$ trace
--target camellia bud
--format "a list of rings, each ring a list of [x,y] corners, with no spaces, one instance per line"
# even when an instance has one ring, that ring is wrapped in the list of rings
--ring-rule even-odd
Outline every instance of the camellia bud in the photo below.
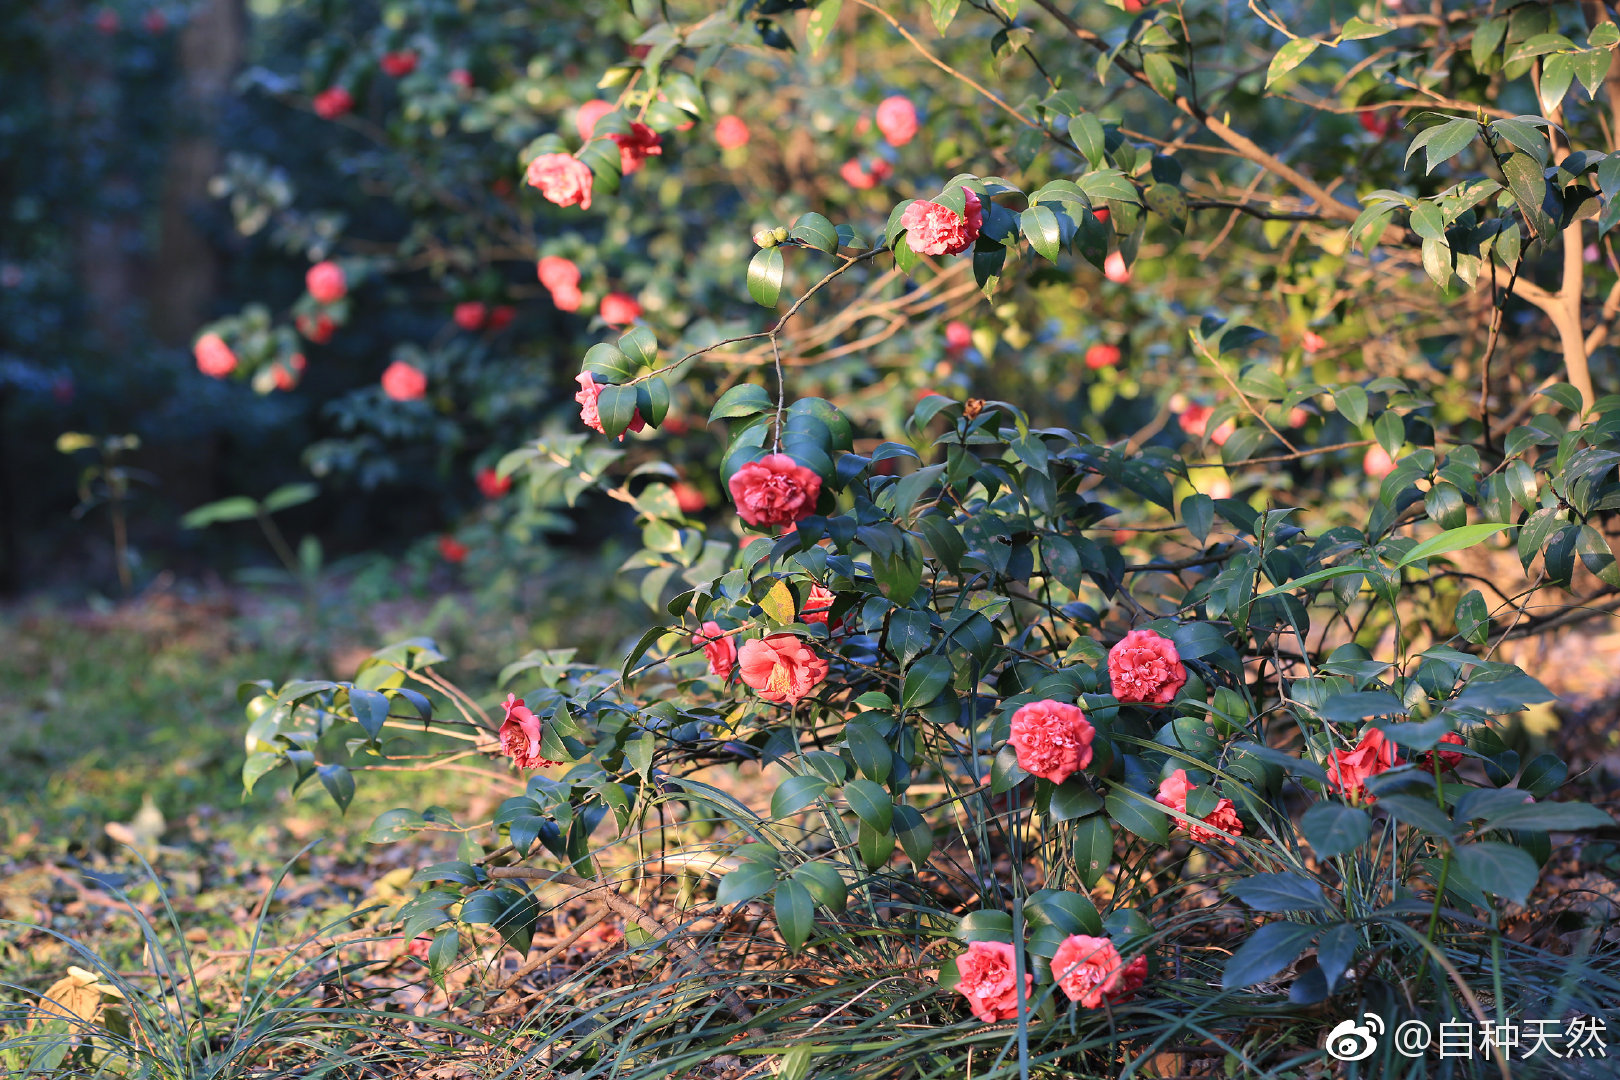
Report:
[[[778,241],[772,231],[768,229],[762,229],[754,234],[753,239],[758,247],[767,249],[777,246]]]
[[[789,238],[789,229],[778,225],[774,230],[772,234],[776,243],[781,243],[786,242]]]

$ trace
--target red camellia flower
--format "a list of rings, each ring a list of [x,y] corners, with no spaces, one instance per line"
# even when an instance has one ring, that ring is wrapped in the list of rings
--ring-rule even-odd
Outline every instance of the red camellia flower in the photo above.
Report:
[[[905,96],[893,95],[881,102],[877,108],[875,122],[879,130],[890,145],[899,147],[911,142],[918,130],[918,122],[915,107]]]
[[[739,117],[729,114],[719,118],[715,123],[714,136],[716,143],[724,150],[740,149],[748,144],[751,134],[747,124]]]
[[[1205,825],[1196,825],[1180,821],[1175,822],[1178,827],[1184,826],[1193,841],[1201,843],[1210,843],[1218,838],[1229,841],[1234,837],[1242,835],[1242,824],[1232,800],[1223,797],[1219,799],[1213,811],[1202,819]],[[1185,769],[1178,769],[1161,782],[1155,801],[1183,814],[1187,813],[1187,795],[1196,787],[1188,784]]]
[[[1328,779],[1350,800],[1370,803],[1376,801],[1366,790],[1366,780],[1393,767],[1397,762],[1395,747],[1377,727],[1368,728],[1358,745],[1352,750],[1335,749],[1327,765]]]
[[[474,332],[483,328],[488,318],[488,308],[483,302],[469,301],[455,305],[453,312],[453,320],[458,327],[469,332]]]
[[[723,679],[729,677],[737,662],[738,650],[732,638],[726,635],[718,623],[711,621],[707,621],[702,624],[701,630],[693,635],[692,641],[694,645],[702,648],[709,665],[710,674]]]
[[[166,16],[161,10],[154,8],[147,11],[143,17],[143,25],[148,33],[155,36],[160,35],[167,31],[169,23]]]
[[[1120,252],[1116,250],[1109,253],[1105,259],[1104,268],[1105,277],[1108,281],[1116,283],[1128,283],[1131,279],[1131,271]]]
[[[1055,980],[1068,998],[1085,1008],[1094,1009],[1128,998],[1146,981],[1147,957],[1138,957],[1126,964],[1109,938],[1075,934],[1067,937],[1053,954],[1051,965]]]
[[[1358,121],[1365,131],[1380,139],[1388,137],[1394,126],[1394,118],[1381,110],[1363,110],[1358,113]]]
[[[543,757],[540,752],[542,726],[538,717],[525,705],[524,701],[510,694],[504,703],[505,717],[498,734],[502,750],[520,770],[562,764]]]
[[[215,378],[224,378],[236,369],[238,362],[234,353],[221,337],[214,333],[207,333],[198,338],[194,344],[194,354],[198,370],[205,375]]]
[[[990,941],[969,942],[968,948],[954,959],[960,977],[955,989],[966,998],[975,1017],[987,1023],[1015,1019],[1018,1014],[1018,996],[1014,948],[1010,943]],[[1032,991],[1033,976],[1026,971],[1024,978],[1024,996],[1027,1001]]]
[[[603,297],[599,306],[599,315],[608,326],[618,328],[629,326],[642,316],[642,307],[636,299],[624,293],[618,292],[610,292]]]
[[[394,361],[385,370],[381,378],[381,384],[385,395],[394,400],[404,402],[421,398],[425,393],[427,385],[427,376],[417,368],[403,361]]]
[[[105,36],[110,36],[116,33],[120,28],[121,22],[117,13],[109,8],[103,8],[96,16],[94,24],[97,30]]]
[[[1302,338],[1302,347],[1304,352],[1308,354],[1315,354],[1326,346],[1325,338],[1313,331],[1306,331]]]
[[[315,264],[306,272],[306,289],[315,300],[322,304],[334,304],[345,297],[347,290],[346,275],[337,263],[327,260]]]
[[[469,550],[467,546],[449,535],[441,535],[438,539],[438,547],[441,557],[452,564],[458,564],[464,561],[468,554]]]
[[[1182,411],[1178,422],[1183,431],[1196,438],[1203,438],[1208,430],[1208,422],[1214,411],[1212,407],[1195,402],[1190,404]],[[1208,438],[1218,446],[1223,445],[1235,431],[1235,422],[1228,420],[1219,425]]]
[[[574,312],[580,309],[583,302],[583,294],[577,286],[561,286],[551,292],[551,299],[557,310],[565,312]]]
[[[972,334],[971,329],[966,323],[954,320],[947,323],[944,329],[945,346],[951,353],[959,353],[964,351],[972,345]]]
[[[817,655],[799,638],[790,634],[775,634],[746,642],[737,653],[741,680],[756,691],[762,699],[770,702],[795,706],[826,678],[829,667],[828,661]]]
[[[603,384],[598,384],[591,372],[582,372],[575,378],[581,389],[574,394],[575,401],[581,405],[581,420],[588,427],[605,434],[600,415],[598,401]],[[639,432],[645,428],[645,421],[637,408],[626,431]],[[624,439],[624,433],[620,433],[619,438]]]
[[[1118,345],[1107,343],[1098,343],[1089,347],[1084,356],[1084,362],[1087,368],[1094,370],[1117,365],[1122,357],[1122,351]]]
[[[859,190],[868,190],[885,181],[892,175],[892,168],[887,161],[881,158],[874,158],[869,169],[863,166],[859,159],[850,159],[840,169],[840,175],[850,186]]]
[[[1012,716],[1009,743],[1015,749],[1018,766],[1026,772],[1059,784],[1091,763],[1094,728],[1077,706],[1052,700],[1041,700],[1023,705]]]
[[[276,364],[272,370],[272,377],[275,388],[281,391],[290,391],[295,388],[307,366],[307,360],[301,353],[295,353],[290,356],[285,364]]]
[[[1381,480],[1395,469],[1396,463],[1394,459],[1382,446],[1375,444],[1368,447],[1363,459],[1363,468],[1366,475],[1372,479]]]
[[[707,499],[701,491],[692,485],[683,481],[677,481],[671,487],[672,493],[681,512],[685,514],[692,514],[704,510],[707,506]],[[666,431],[668,426],[666,417]]]
[[[475,83],[469,70],[457,68],[451,71],[448,78],[453,85],[462,90],[470,90]]]
[[[662,156],[661,137],[648,126],[640,122],[632,122],[630,133],[611,135],[612,140],[619,146],[621,157],[621,173],[627,176],[639,170],[648,156]]]
[[[400,50],[386,53],[381,59],[380,66],[384,73],[394,78],[402,78],[410,74],[417,68],[417,56],[415,52],[410,50]]]
[[[965,218],[940,204],[925,200],[917,200],[908,206],[902,216],[902,224],[906,231],[909,247],[918,254],[933,255],[958,254],[968,249],[978,237],[982,224],[982,213],[979,200],[975,192],[965,191]]]
[[[1107,205],[1093,207],[1092,212],[1099,222],[1106,224],[1110,221],[1111,215],[1111,210]]]
[[[588,167],[573,156],[562,153],[547,153],[539,156],[529,163],[526,173],[526,183],[539,189],[543,197],[554,204],[565,207],[575,205],[587,210],[591,207],[593,177]]]
[[[540,258],[537,263],[537,277],[542,286],[555,293],[558,289],[572,287],[576,289],[581,280],[581,271],[575,262],[563,256],[548,255]]]
[[[313,102],[314,110],[319,117],[330,120],[350,112],[355,104],[351,94],[345,87],[333,86],[315,95]]]
[[[1425,771],[1431,773],[1435,772],[1434,759],[1437,753],[1442,768],[1446,770],[1455,769],[1461,762],[1464,755],[1458,752],[1440,749],[1438,746],[1433,750],[1414,755],[1414,762]],[[1466,740],[1460,733],[1448,732],[1441,737],[1440,744],[1466,745]]]
[[[421,961],[427,962],[433,939],[430,934],[421,934],[410,941],[406,949],[406,954]]]
[[[1133,630],[1125,635],[1109,652],[1108,665],[1113,695],[1123,703],[1168,704],[1187,680],[1187,671],[1172,640],[1148,630]]]
[[[488,499],[496,499],[508,493],[513,485],[510,476],[501,476],[493,466],[479,469],[476,475],[476,483],[481,493]]]
[[[488,321],[488,328],[493,332],[497,332],[509,326],[516,317],[517,309],[510,305],[497,305],[491,309]]]
[[[614,103],[599,99],[594,99],[581,104],[575,115],[575,126],[582,140],[589,141],[593,136],[595,126],[602,116],[615,110]]]
[[[335,324],[332,318],[324,313],[314,315],[300,314],[295,319],[295,326],[305,338],[316,344],[326,344],[331,338],[335,330]]]
[[[835,593],[818,583],[813,583],[803,608],[799,615],[799,620],[806,624],[818,623],[828,625],[829,632],[837,632],[843,628],[844,622],[842,618],[830,622],[830,611],[836,599]]]
[[[812,514],[821,489],[821,477],[786,454],[772,454],[742,466],[731,478],[728,486],[741,519],[765,530],[790,525]]]

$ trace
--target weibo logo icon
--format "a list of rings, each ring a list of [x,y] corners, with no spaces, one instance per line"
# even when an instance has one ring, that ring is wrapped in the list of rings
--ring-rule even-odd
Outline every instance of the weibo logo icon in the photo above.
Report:
[[[1385,1027],[1384,1020],[1379,1015],[1369,1012],[1362,1015],[1363,1023],[1358,1023],[1353,1019],[1346,1019],[1334,1027],[1328,1034],[1325,1047],[1329,1055],[1340,1061],[1358,1061],[1368,1057],[1377,1049],[1377,1036],[1383,1034]]]

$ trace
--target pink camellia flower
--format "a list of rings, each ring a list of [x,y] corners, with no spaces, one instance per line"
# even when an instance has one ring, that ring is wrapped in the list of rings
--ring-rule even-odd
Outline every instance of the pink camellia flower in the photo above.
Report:
[[[537,263],[537,276],[540,284],[554,293],[561,288],[577,288],[581,280],[581,271],[574,261],[565,257],[553,255],[548,255],[540,258]]]
[[[740,149],[748,144],[752,135],[747,124],[740,118],[734,115],[728,114],[717,119],[714,129],[714,137],[717,144],[724,150]]]
[[[1060,785],[1073,774],[1089,765],[1093,756],[1094,728],[1077,706],[1052,700],[1042,700],[1024,704],[1011,718],[1009,744],[1014,747],[1019,768]]]
[[[406,949],[406,954],[425,963],[428,959],[433,937],[425,933],[419,935],[410,941]]]
[[[1434,759],[1437,753],[1441,767],[1446,770],[1455,769],[1461,762],[1464,755],[1455,751],[1443,750],[1438,746],[1433,750],[1414,755],[1414,762],[1426,772],[1435,772]],[[1466,746],[1466,740],[1460,733],[1448,732],[1441,737],[1440,743]]]
[[[676,501],[678,507],[683,514],[692,514],[704,510],[707,506],[707,500],[702,491],[690,484],[683,481],[678,481],[671,486],[671,491]]]
[[[476,484],[482,494],[489,499],[501,498],[511,490],[512,482],[510,476],[501,476],[494,467],[486,467],[478,470],[476,477]]]
[[[1219,798],[1215,808],[1202,819],[1203,826],[1177,820],[1177,827],[1185,826],[1191,839],[1199,843],[1209,843],[1217,839],[1228,840],[1242,835],[1242,824],[1231,799]],[[1185,769],[1178,769],[1161,782],[1156,801],[1181,813],[1187,813],[1187,795],[1196,787],[1188,784]]]
[[[317,115],[323,119],[334,119],[351,111],[354,105],[353,95],[345,88],[340,86],[333,86],[315,95],[313,99],[313,108]]]
[[[346,276],[342,268],[334,261],[326,260],[312,266],[306,273],[306,289],[315,300],[322,304],[333,304],[344,298],[347,292]]]
[[[887,161],[881,158],[874,158],[869,169],[865,168],[858,159],[850,159],[840,169],[840,176],[852,187],[858,190],[868,190],[887,180],[892,174],[892,168]]]
[[[1173,641],[1149,630],[1132,630],[1109,650],[1108,663],[1112,693],[1120,702],[1157,705],[1170,703],[1187,680],[1187,672]]]
[[[581,420],[588,427],[601,433],[606,433],[600,415],[598,402],[603,384],[598,384],[591,372],[582,372],[575,378],[581,388],[573,397],[581,407]],[[645,421],[637,408],[627,428],[627,432],[639,432],[645,429]],[[626,433],[620,433],[619,437],[621,441]]]
[[[1366,791],[1366,781],[1393,767],[1397,761],[1395,747],[1377,727],[1368,729],[1357,746],[1352,750],[1335,749],[1326,767],[1329,779],[1350,801],[1371,803],[1377,800]]]
[[[1303,427],[1309,420],[1312,414],[1302,406],[1295,406],[1289,412],[1286,419],[1287,426],[1294,428]]]
[[[143,17],[143,26],[149,34],[156,36],[166,32],[169,25],[166,15],[160,9],[152,8]]]
[[[1215,410],[1211,407],[1195,402],[1187,405],[1179,417],[1179,425],[1184,432],[1196,438],[1204,438],[1208,430],[1208,422]],[[1209,439],[1218,446],[1224,445],[1235,431],[1235,422],[1228,420],[1219,425],[1212,434],[1208,435]]]
[[[836,599],[836,594],[818,583],[813,583],[803,608],[799,615],[799,620],[805,624],[818,623],[828,625],[829,632],[837,632],[843,628],[845,622],[842,618],[830,621],[830,611]]]
[[[415,71],[417,64],[417,54],[411,50],[400,50],[385,53],[380,60],[380,66],[384,73],[393,78],[402,78]]]
[[[512,305],[497,305],[491,309],[488,322],[488,328],[493,332],[497,332],[509,326],[516,319],[517,309]]]
[[[484,328],[488,318],[488,308],[486,304],[476,301],[467,301],[455,305],[452,315],[453,320],[458,327],[469,332],[474,332]]]
[[[790,634],[775,634],[746,642],[737,653],[741,679],[747,685],[756,690],[761,698],[770,702],[795,706],[824,680],[829,670],[829,662],[815,653],[799,638]]]
[[[198,370],[205,375],[215,378],[223,378],[229,375],[236,369],[238,362],[234,352],[218,334],[208,333],[198,338],[194,344],[194,354]]]
[[[615,110],[614,104],[600,99],[594,99],[581,104],[575,115],[575,126],[582,140],[588,141],[593,137],[595,125],[603,116]]]
[[[786,454],[772,454],[742,466],[731,478],[728,486],[740,517],[749,524],[766,530],[794,524],[813,513],[823,483],[818,475]]]
[[[954,353],[959,353],[964,351],[972,345],[972,334],[971,329],[966,323],[956,320],[947,323],[944,329],[945,346],[948,351]]]
[[[662,156],[661,137],[648,126],[640,122],[632,122],[630,134],[615,134],[610,137],[619,146],[621,158],[621,173],[627,176],[639,170],[648,156]]]
[[[1381,480],[1394,470],[1396,463],[1394,459],[1382,446],[1375,444],[1368,447],[1363,459],[1363,468],[1366,475],[1374,480]]]
[[[1018,999],[1014,947],[1009,942],[970,942],[967,949],[954,959],[960,977],[955,989],[966,998],[975,1017],[987,1023],[1013,1019],[1018,1016]],[[1024,978],[1024,997],[1027,1002],[1032,990],[1033,976],[1026,971]]]
[[[909,143],[915,136],[918,130],[918,121],[915,107],[905,96],[893,95],[881,102],[877,108],[875,122],[886,141],[892,146],[899,147]]]
[[[738,650],[732,637],[726,635],[718,623],[711,621],[707,621],[702,624],[701,630],[692,636],[693,645],[701,647],[708,662],[710,674],[723,679],[728,678],[736,664],[738,656]]]
[[[554,204],[565,207],[577,204],[586,211],[591,207],[593,177],[589,168],[575,157],[564,153],[541,154],[529,163],[526,173],[526,183],[539,189],[543,197]]]
[[[1126,999],[1144,984],[1147,972],[1146,956],[1137,957],[1127,965],[1109,938],[1075,934],[1069,936],[1059,945],[1052,958],[1051,965],[1054,978],[1067,997],[1085,1008],[1094,1009]]]
[[[553,304],[559,311],[568,312],[578,311],[583,302],[583,294],[577,286],[560,286],[551,292],[551,297]]]
[[[272,369],[272,379],[275,389],[285,392],[295,389],[303,373],[307,367],[307,360],[301,353],[291,354],[285,363],[276,363]]]
[[[1104,268],[1105,277],[1108,281],[1116,283],[1128,283],[1132,276],[1131,271],[1120,252],[1116,250],[1109,253],[1105,259]]]
[[[422,371],[408,363],[396,360],[390,364],[381,377],[381,385],[385,395],[396,401],[404,402],[418,399],[424,396],[427,386],[427,377]]]
[[[1314,354],[1326,347],[1326,341],[1321,335],[1313,331],[1306,331],[1302,338],[1302,349],[1307,354]]]
[[[961,216],[941,204],[925,200],[916,200],[907,207],[902,216],[902,224],[905,229],[909,246],[917,254],[932,255],[957,254],[968,249],[978,237],[982,224],[982,211],[977,194],[965,190],[965,217]]]
[[[1589,243],[1583,249],[1583,261],[1587,263],[1593,263],[1598,262],[1601,257],[1601,252],[1599,246],[1595,243]]]
[[[94,21],[95,28],[105,36],[110,36],[118,32],[121,25],[121,21],[116,11],[109,8],[103,8],[98,13]]]
[[[449,535],[441,535],[438,539],[438,547],[441,557],[451,564],[460,564],[465,560],[469,552],[468,546]]]
[[[1088,369],[1096,370],[1117,365],[1122,357],[1122,351],[1118,345],[1107,343],[1097,343],[1089,347],[1084,355],[1084,363]]]
[[[295,319],[295,325],[299,333],[312,342],[318,344],[326,344],[331,338],[335,330],[335,324],[332,318],[324,313],[314,315],[300,314]]]
[[[475,83],[469,70],[458,68],[450,72],[448,78],[450,82],[460,90],[470,90]]]
[[[562,763],[546,759],[540,752],[542,733],[542,725],[536,714],[525,705],[524,701],[509,693],[504,705],[505,717],[499,731],[499,739],[502,750],[520,770],[557,765]]]
[[[611,291],[602,298],[598,311],[599,315],[608,326],[618,328],[631,325],[642,316],[642,307],[636,299],[624,293]]]

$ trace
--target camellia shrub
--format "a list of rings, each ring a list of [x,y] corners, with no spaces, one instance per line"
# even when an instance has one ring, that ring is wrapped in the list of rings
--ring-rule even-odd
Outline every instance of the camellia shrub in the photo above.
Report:
[[[1614,825],[1605,810],[1561,797],[1568,769],[1554,754],[1525,755],[1511,718],[1555,695],[1502,653],[1506,643],[1571,624],[1620,590],[1609,538],[1620,489],[1620,412],[1606,327],[1620,292],[1610,241],[1618,160],[1576,144],[1603,139],[1615,23],[1572,7],[1252,9],[1217,4],[823,3],[694,10],[639,4],[602,22],[632,47],[593,78],[606,97],[560,103],[548,64],[457,52],[427,6],[391,6],[374,38],[384,61],[417,40],[488,73],[473,105],[430,115],[520,146],[503,174],[524,221],[596,222],[590,257],[663,266],[638,296],[598,290],[554,233],[523,234],[554,313],[595,308],[569,376],[554,389],[575,429],[531,423],[490,474],[545,506],[599,493],[634,512],[644,547],[625,564],[654,616],[615,663],[587,662],[563,641],[511,661],[494,687],[455,686],[429,640],[386,646],[346,681],[247,686],[249,786],[277,768],[349,805],[358,771],[488,760],[491,789],[512,792],[489,823],[461,824],[453,807],[396,808],[371,825],[372,842],[456,833],[457,858],[424,868],[398,916],[435,978],[493,936],[525,955],[543,909],[580,892],[627,920],[641,973],[584,1008],[543,1006],[544,1062],[561,1075],[674,1075],[733,1055],[766,1054],[789,1076],[1106,1075],[1211,1062],[1228,1075],[1322,1075],[1330,1057],[1365,1061],[1366,1076],[1437,1066],[1439,1047],[1353,1046],[1328,1033],[1344,1017],[1482,1026],[1600,1016],[1613,1002],[1618,967],[1593,930],[1568,954],[1503,934],[1566,834]],[[382,394],[413,401],[453,375],[445,355],[381,373]],[[341,264],[311,269],[310,299],[325,310],[352,300]],[[1455,1070],[1506,1072],[1517,1048],[1489,1041]],[[340,118],[360,99],[333,83],[311,107]],[[737,764],[762,775],[768,806],[726,779]],[[703,194],[731,169],[755,196]],[[453,312],[463,330],[490,325],[482,305]],[[198,357],[222,373],[220,346],[202,337]],[[636,223],[675,244],[638,248]]]

